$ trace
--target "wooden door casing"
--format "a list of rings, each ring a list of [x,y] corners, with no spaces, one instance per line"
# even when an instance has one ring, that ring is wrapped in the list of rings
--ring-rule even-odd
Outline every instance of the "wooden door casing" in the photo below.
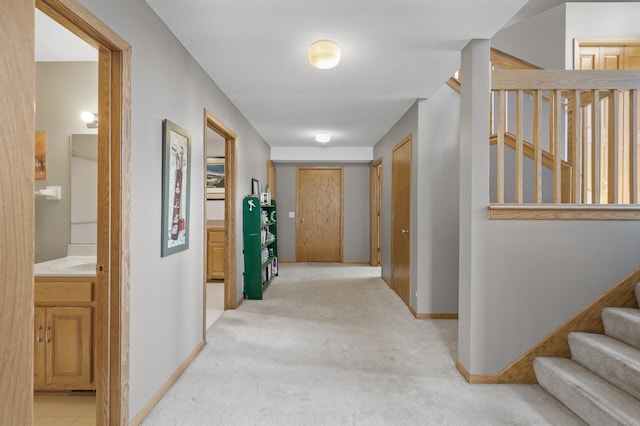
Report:
[[[296,172],[297,202],[296,241],[296,260],[300,262],[343,262],[343,167],[298,167]]]
[[[46,380],[45,376],[46,356],[45,344],[46,321],[45,308],[36,306],[34,309],[34,386],[37,387],[45,384]]]
[[[393,148],[392,161],[392,214],[391,237],[391,281],[392,287],[404,302],[410,306],[410,285],[411,225],[411,160],[412,156],[411,135],[410,135]]]
[[[370,245],[371,249],[370,258],[370,266],[381,266],[382,248],[382,161],[382,157],[371,163],[370,170],[370,222],[371,226],[370,237]]]

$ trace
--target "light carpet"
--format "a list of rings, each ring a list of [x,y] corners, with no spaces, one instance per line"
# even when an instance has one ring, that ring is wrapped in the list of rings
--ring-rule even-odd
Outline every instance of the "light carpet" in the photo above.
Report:
[[[274,280],[262,301],[245,300],[237,310],[228,311],[207,331],[207,345],[142,423],[146,425],[455,425],[577,425],[584,424],[566,408],[537,385],[469,385],[454,367],[457,354],[457,320],[416,320],[398,297],[380,278],[380,269],[356,265],[332,264],[282,264],[279,277]]]

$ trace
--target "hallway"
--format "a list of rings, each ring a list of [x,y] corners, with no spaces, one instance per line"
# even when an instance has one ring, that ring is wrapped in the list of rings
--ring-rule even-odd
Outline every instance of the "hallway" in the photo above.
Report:
[[[457,320],[416,320],[399,298],[379,277],[380,269],[356,264],[280,264],[280,275],[267,290],[263,301],[245,300],[236,311],[228,311],[207,331],[207,345],[142,423],[148,425],[497,425],[583,424],[574,415],[536,385],[469,385],[454,367],[457,354]]]

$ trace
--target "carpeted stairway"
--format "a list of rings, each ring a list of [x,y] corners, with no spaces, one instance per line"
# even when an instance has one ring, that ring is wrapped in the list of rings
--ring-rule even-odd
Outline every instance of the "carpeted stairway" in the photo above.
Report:
[[[601,312],[606,334],[578,333],[570,333],[568,337],[572,358],[539,357],[534,362],[534,367],[539,384],[590,425],[640,425],[640,309],[626,308],[606,308]],[[640,305],[640,283],[635,286],[635,293]]]

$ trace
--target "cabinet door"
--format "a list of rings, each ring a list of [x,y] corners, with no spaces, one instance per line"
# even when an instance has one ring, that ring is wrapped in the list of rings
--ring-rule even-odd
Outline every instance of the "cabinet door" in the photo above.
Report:
[[[46,310],[46,336],[48,340],[46,347],[46,384],[71,385],[75,386],[90,385],[91,381],[92,353],[92,307],[53,307]]]
[[[224,230],[208,230],[207,259],[207,279],[224,279]]]
[[[45,348],[46,346],[45,339],[46,321],[45,308],[39,307],[35,307],[34,314],[34,387],[45,384],[45,356],[46,352]]]

